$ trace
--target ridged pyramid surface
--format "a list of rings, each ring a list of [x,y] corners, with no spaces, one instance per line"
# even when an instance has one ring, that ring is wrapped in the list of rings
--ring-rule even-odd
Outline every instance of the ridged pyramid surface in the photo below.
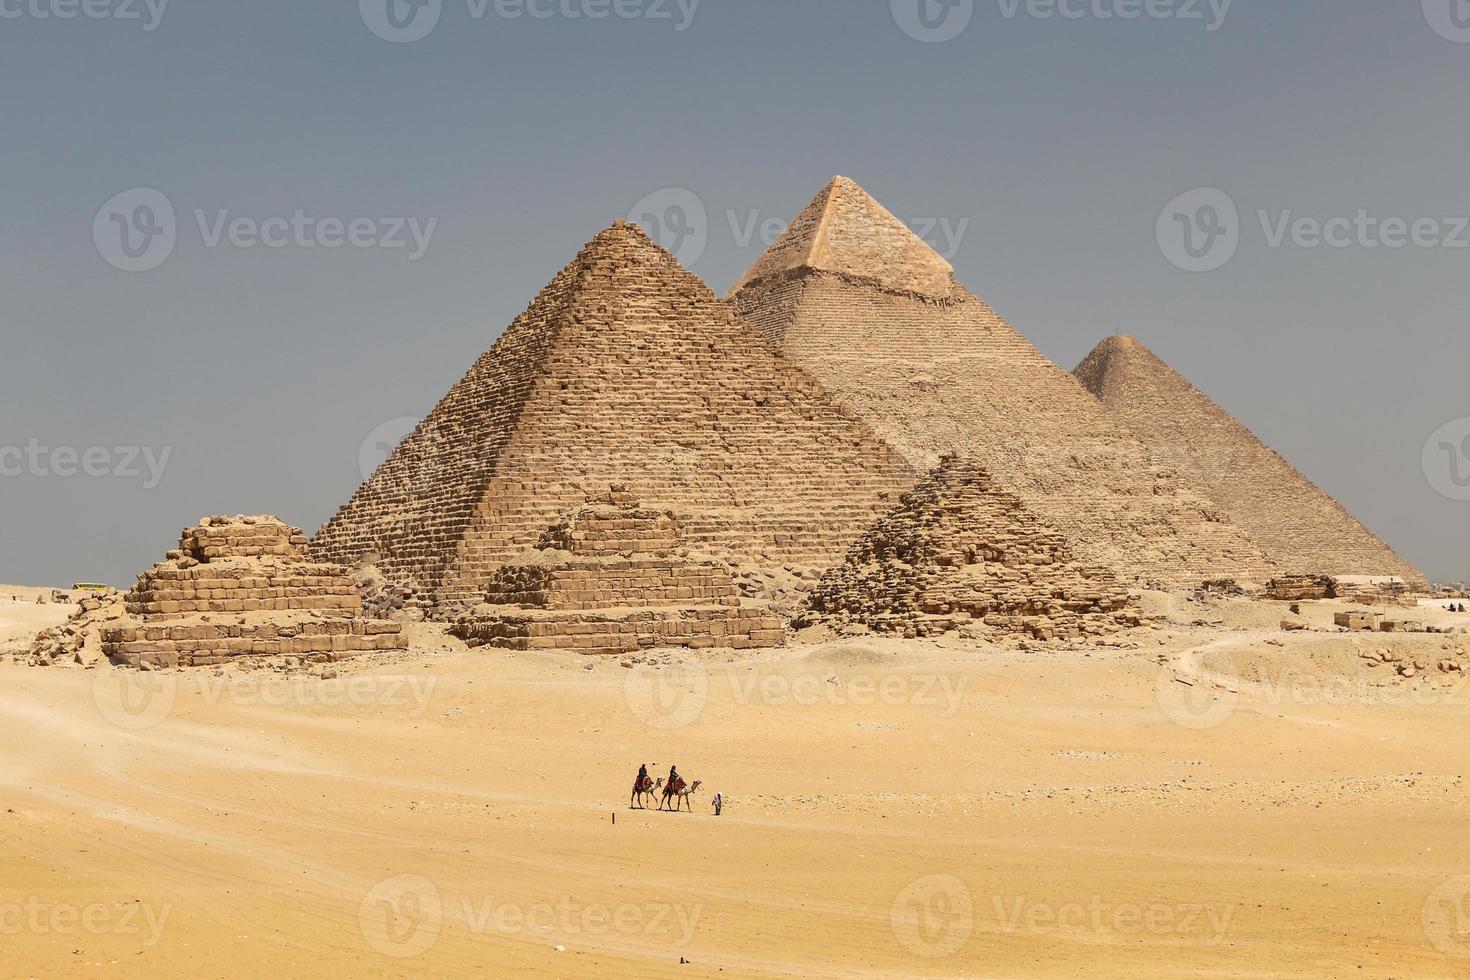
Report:
[[[1158,457],[1168,460],[1187,482],[1219,503],[1233,521],[1247,530],[1288,574],[1401,576],[1418,588],[1428,588],[1427,579],[1293,466],[1138,341],[1125,335],[1105,338],[1076,369],[1075,374],[1116,419],[1127,425]]]
[[[323,558],[346,563],[372,553],[386,574],[456,600],[479,597],[490,574],[566,513],[618,484],[650,504],[684,515],[691,546],[736,564],[827,568],[918,475],[863,424],[844,415],[817,382],[773,352],[763,337],[635,225],[619,223],[599,235],[565,268],[316,537],[312,545]]]
[[[1173,474],[1154,465],[1147,449],[1066,371],[1051,362],[988,305],[948,278],[948,264],[914,236],[899,236],[883,210],[855,184],[840,179],[823,190],[805,213],[826,215],[818,226],[840,226],[842,247],[822,249],[822,235],[796,228],[753,267],[729,298],[740,314],[761,328],[786,356],[815,375],[846,409],[867,422],[923,472],[952,451],[972,457],[1034,512],[1063,533],[1081,559],[1113,569],[1127,583],[1193,588],[1205,579],[1228,578],[1263,584],[1277,571],[1256,543],[1206,498],[1179,487]],[[807,241],[817,241],[816,259],[805,259]],[[841,201],[839,222],[832,219],[833,201]]]

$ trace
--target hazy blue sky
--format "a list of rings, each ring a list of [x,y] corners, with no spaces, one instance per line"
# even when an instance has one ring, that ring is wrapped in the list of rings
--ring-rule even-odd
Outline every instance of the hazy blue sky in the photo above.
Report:
[[[960,277],[1068,369],[1116,327],[1137,335],[1436,578],[1469,576],[1470,433],[1466,335],[1470,16],[1467,0],[1235,0],[1084,0],[1019,2],[907,0],[428,0],[422,9],[388,1],[170,0],[0,0],[2,347],[0,351],[0,583],[53,584],[91,578],[124,584],[173,545],[179,529],[205,513],[273,512],[312,531],[357,487],[378,443],[424,413],[589,238],[650,194],[662,214],[673,187],[693,191],[708,217],[686,249],[694,270],[722,293],[764,248],[759,223],[793,216],[833,173],[854,177],[903,219],[944,219],[928,237],[949,252],[943,229],[964,230],[952,257]],[[1370,218],[1316,246],[1309,227],[1276,231],[1295,219]],[[397,248],[368,246],[409,219],[428,245]],[[285,224],[299,208],[312,234],[358,243],[306,248]],[[1174,198],[1201,187],[1224,190],[1240,216],[1200,210],[1219,196]],[[1409,243],[1378,221],[1428,219]],[[1175,214],[1192,223],[1198,259],[1189,259]],[[173,252],[159,201],[174,210]],[[254,226],[284,248],[255,243]]]

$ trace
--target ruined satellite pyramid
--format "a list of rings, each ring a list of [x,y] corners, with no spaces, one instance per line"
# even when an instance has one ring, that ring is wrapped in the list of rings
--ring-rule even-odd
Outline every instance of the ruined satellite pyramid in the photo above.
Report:
[[[742,602],[727,566],[690,556],[684,547],[682,527],[674,514],[641,507],[638,499],[616,486],[605,498],[591,501],[547,530],[532,549],[504,564],[491,578],[483,604],[455,622],[453,633],[473,646],[487,645],[519,650],[565,650],[588,655],[622,654],[662,646],[745,649],[783,645],[785,623],[762,604]]]
[[[1402,576],[1415,589],[1428,589],[1426,576],[1403,560],[1342,507],[1232,417],[1135,339],[1120,335],[1103,340],[1076,369],[1075,374],[1117,420],[1126,425],[1160,457],[1176,468],[1187,483],[1216,501],[1235,523],[1246,529],[1280,567],[1290,574]]]
[[[864,419],[918,468],[926,471],[952,450],[971,456],[1042,519],[1063,533],[1080,559],[1114,569],[1124,582],[1190,588],[1204,580],[1226,578],[1263,583],[1276,571],[1258,546],[1206,499],[1176,486],[1174,475],[1151,465],[1148,451],[1067,372],[1052,363],[994,311],[955,281],[951,266],[855,183],[839,176],[828,185],[737,285],[729,298],[739,313],[762,329],[786,356],[816,376],[845,409]]]
[[[492,573],[565,515],[618,484],[649,506],[680,513],[691,548],[736,564],[827,568],[918,477],[909,465],[862,424],[842,414],[819,384],[771,350],[764,338],[635,225],[620,222],[597,236],[554,280],[314,539],[314,550],[326,560],[348,563],[370,554],[389,579],[412,583],[445,600],[481,600]]]
[[[989,635],[1023,634],[1042,639],[1069,638],[1110,633],[1140,624],[1139,605],[1107,569],[1077,563],[1063,537],[1032,514],[1016,496],[1000,489],[990,475],[956,455],[949,457],[867,533],[842,564],[829,571],[814,590],[803,622],[860,623],[881,632],[925,637],[964,627]]]
[[[178,549],[142,575],[124,599],[128,619],[110,623],[101,629],[101,648],[113,662],[133,665],[198,666],[257,656],[294,656],[321,663],[371,652],[401,652],[408,649],[399,624],[367,619],[347,568],[313,561],[301,530],[270,516],[212,516],[183,531]]]

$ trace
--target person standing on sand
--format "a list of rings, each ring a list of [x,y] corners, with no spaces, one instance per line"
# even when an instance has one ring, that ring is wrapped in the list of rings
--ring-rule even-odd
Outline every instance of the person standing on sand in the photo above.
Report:
[[[723,801],[722,793],[716,792],[713,798],[713,804],[715,816],[721,816]]]

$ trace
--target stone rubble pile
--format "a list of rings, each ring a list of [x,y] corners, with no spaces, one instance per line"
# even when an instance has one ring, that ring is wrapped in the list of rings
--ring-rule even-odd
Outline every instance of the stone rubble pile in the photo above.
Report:
[[[1078,638],[1113,633],[1140,625],[1143,617],[1137,601],[1107,569],[1077,563],[1063,537],[1028,511],[1017,497],[998,488],[990,474],[956,455],[950,456],[893,511],[878,521],[839,567],[828,572],[811,595],[809,611],[797,620],[797,625],[860,623],[876,631],[915,637],[933,636],[960,629],[975,637],[1021,635],[1043,640]]]

